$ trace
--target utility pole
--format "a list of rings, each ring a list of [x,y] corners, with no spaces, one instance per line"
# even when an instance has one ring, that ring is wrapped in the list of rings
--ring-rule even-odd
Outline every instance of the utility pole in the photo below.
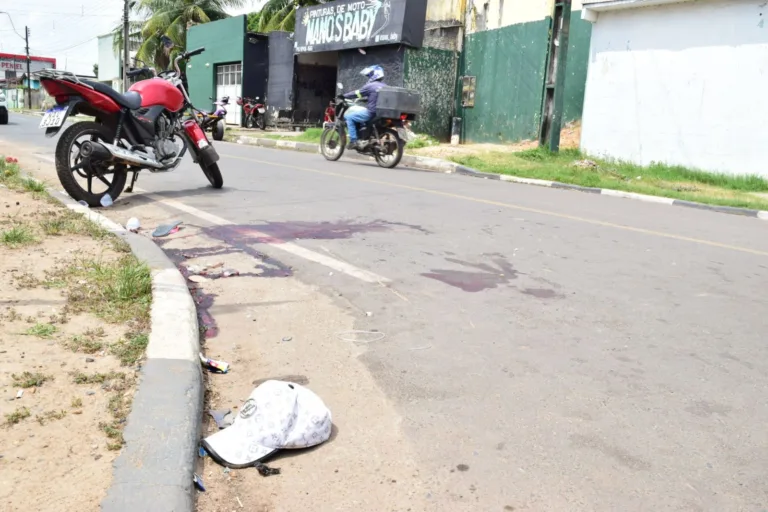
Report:
[[[124,0],[123,34],[123,92],[128,91],[128,75],[127,75],[129,68],[129,0]]]
[[[553,152],[559,152],[560,134],[562,124],[565,89],[567,55],[568,51],[572,0],[555,0],[547,61],[540,133],[539,144],[546,147]]]
[[[31,82],[30,63],[31,61],[29,51],[29,37],[30,33],[29,28],[25,26],[26,57],[27,79],[27,104],[26,106],[28,110],[31,110]]]

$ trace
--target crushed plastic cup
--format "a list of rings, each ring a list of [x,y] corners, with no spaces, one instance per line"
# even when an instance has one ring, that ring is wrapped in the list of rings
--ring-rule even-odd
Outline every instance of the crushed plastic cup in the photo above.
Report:
[[[88,203],[86,201],[82,200],[78,201],[78,204],[87,208],[89,207]]]
[[[133,232],[137,232],[140,228],[140,222],[138,218],[132,217],[127,221],[126,225],[126,229]]]
[[[100,203],[102,207],[108,207],[113,205],[113,200],[109,194],[108,193],[101,197]]]

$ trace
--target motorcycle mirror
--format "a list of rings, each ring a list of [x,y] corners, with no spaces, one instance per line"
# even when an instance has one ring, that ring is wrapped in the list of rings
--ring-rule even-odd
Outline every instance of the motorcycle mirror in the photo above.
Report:
[[[340,82],[337,83],[337,88],[341,90],[342,88],[343,90],[343,84]]]

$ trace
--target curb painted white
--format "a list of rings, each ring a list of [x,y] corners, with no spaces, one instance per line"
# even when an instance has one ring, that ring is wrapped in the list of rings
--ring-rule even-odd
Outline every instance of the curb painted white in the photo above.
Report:
[[[503,181],[518,183],[532,185],[548,187],[552,186],[554,182],[552,181],[536,179],[524,178],[508,175],[500,175],[500,180]]]
[[[191,296],[185,280],[179,271],[175,269],[152,270],[152,289],[153,299],[151,309],[151,329],[146,354],[147,359],[180,359],[194,362],[198,360],[198,344],[189,342],[199,338],[196,306]]]
[[[612,189],[601,189],[601,195],[625,198],[638,200],[648,202],[671,205],[674,203],[675,199],[671,198],[626,192]]]

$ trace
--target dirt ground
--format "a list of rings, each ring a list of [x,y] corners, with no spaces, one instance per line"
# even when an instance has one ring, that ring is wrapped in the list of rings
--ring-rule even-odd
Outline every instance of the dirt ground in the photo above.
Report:
[[[408,153],[428,157],[448,159],[455,156],[465,156],[478,155],[490,152],[517,152],[538,147],[538,140],[527,140],[512,144],[492,144],[488,143],[468,144],[464,144],[457,146],[453,146],[444,143],[435,146],[431,146],[415,149],[407,149]],[[581,128],[580,121],[568,124],[561,129],[561,136],[560,147],[564,149],[569,148],[577,148],[580,146]]]
[[[67,289],[58,282],[62,270],[82,264],[82,259],[114,260],[120,255],[104,240],[97,240],[86,234],[47,235],[41,224],[56,219],[65,210],[42,199],[0,186],[0,338],[0,511],[34,510],[38,511],[97,510],[111,482],[112,463],[119,453],[121,442],[119,431],[110,438],[101,424],[114,421],[109,408],[124,408],[129,399],[134,370],[125,367],[105,349],[124,335],[125,327],[111,325],[89,313],[72,311],[67,302]],[[11,236],[9,231],[20,226],[27,235]],[[37,241],[12,242],[33,235]]]

